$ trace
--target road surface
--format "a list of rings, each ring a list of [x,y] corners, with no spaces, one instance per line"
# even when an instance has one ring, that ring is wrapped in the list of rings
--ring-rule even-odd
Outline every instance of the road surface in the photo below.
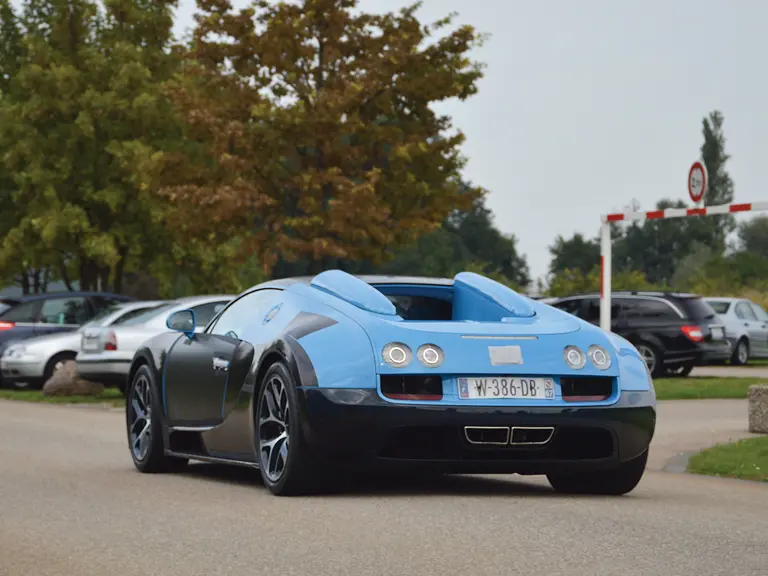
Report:
[[[745,436],[746,408],[744,402],[690,402],[661,403],[659,435],[655,440],[648,472],[636,491],[622,498],[566,497],[555,495],[543,480],[496,477],[456,477],[422,486],[414,482],[366,488],[349,495],[291,499],[271,497],[259,483],[257,472],[198,464],[182,475],[143,475],[134,471],[126,447],[121,412],[89,408],[0,402],[0,572],[4,576],[103,576],[121,574],[205,576],[271,575],[286,576],[413,576],[555,575],[766,576],[768,563],[768,486],[755,483],[660,472],[668,458],[718,439]]]

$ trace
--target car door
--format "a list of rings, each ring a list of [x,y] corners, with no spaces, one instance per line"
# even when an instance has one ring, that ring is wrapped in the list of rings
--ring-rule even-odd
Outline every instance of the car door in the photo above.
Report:
[[[736,305],[735,310],[736,315],[743,324],[750,338],[750,348],[754,351],[755,355],[764,355],[768,345],[768,341],[766,341],[764,325],[759,320],[756,314],[752,309],[747,301],[740,300]]]
[[[38,322],[35,327],[35,336],[60,332],[74,331],[94,315],[91,305],[84,296],[65,296],[43,299]]]
[[[761,345],[760,350],[754,355],[764,357],[768,354],[768,313],[759,305],[753,302],[749,302],[751,308],[757,318]]]
[[[259,290],[240,297],[223,310],[214,323],[203,332],[195,334],[191,337],[181,336],[170,350],[165,368],[165,389],[168,419],[173,423],[200,426],[215,425],[222,422],[226,416],[225,399],[239,392],[253,360],[254,349],[252,344],[241,339],[241,335],[248,325],[260,317],[259,312],[279,295],[279,290]],[[216,313],[211,309],[211,319]]]

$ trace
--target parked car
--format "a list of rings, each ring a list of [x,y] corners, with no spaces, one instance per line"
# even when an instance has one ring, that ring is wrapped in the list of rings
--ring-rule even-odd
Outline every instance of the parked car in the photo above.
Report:
[[[0,357],[11,343],[47,334],[74,331],[83,324],[89,321],[108,306],[121,302],[136,301],[132,298],[122,295],[100,292],[57,292],[26,296],[4,300],[9,307],[0,312]]]
[[[82,332],[89,327],[102,327],[119,325],[138,315],[165,304],[168,301],[134,301],[110,305],[85,324],[75,331],[55,333],[26,339],[20,342],[10,344],[0,358],[0,368],[5,384],[17,389],[30,388],[40,388],[66,361],[73,361],[81,346]]]
[[[649,370],[655,378],[666,374],[687,376],[695,366],[730,358],[732,353],[730,344],[726,338],[723,324],[713,309],[702,297],[693,294],[633,291],[618,291],[611,294],[611,331],[625,338],[634,344],[645,360]],[[551,305],[575,315],[591,323],[599,325],[600,307],[599,294],[585,294],[555,299]]]
[[[733,364],[740,365],[748,364],[749,358],[768,358],[768,313],[759,305],[749,300],[740,298],[712,297],[705,299],[715,311],[725,326],[726,337],[732,345],[733,352],[730,360]]]
[[[339,477],[372,470],[404,476],[433,473],[545,475],[555,491],[564,493],[618,495],[631,492],[642,478],[656,424],[656,400],[653,383],[637,350],[625,341],[476,273],[462,272],[451,278],[412,278],[400,276],[354,276],[339,270],[328,270],[310,279],[286,278],[257,284],[236,299],[200,334],[191,311],[180,310],[167,320],[174,331],[148,339],[135,354],[125,406],[127,447],[135,467],[141,472],[180,471],[191,459],[259,469],[265,487],[277,496],[316,493]]]
[[[164,305],[137,316],[117,326],[102,327],[98,326],[89,326],[81,333],[81,347],[75,359],[79,375],[86,379],[100,382],[106,385],[114,385],[124,392],[130,364],[137,349],[148,339],[156,335],[170,331],[165,322],[177,310],[191,309],[195,315],[198,328],[201,332],[234,296],[230,295],[211,295],[176,299]]]

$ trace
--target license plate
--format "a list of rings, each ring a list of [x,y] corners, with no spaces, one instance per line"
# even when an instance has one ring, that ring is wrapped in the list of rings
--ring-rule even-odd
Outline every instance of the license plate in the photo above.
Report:
[[[713,327],[711,330],[711,336],[712,340],[723,340],[724,338],[724,332],[723,328],[719,327]]]
[[[464,399],[514,399],[537,400],[554,400],[554,383],[552,379],[544,378],[526,378],[502,376],[504,377],[473,377],[459,378],[459,398]]]
[[[84,338],[82,345],[82,349],[85,351],[93,351],[98,349],[99,342],[98,338]]]

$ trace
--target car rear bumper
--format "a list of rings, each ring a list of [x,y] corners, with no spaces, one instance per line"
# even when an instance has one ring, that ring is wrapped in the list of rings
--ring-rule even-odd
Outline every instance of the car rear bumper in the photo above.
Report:
[[[731,342],[727,340],[717,342],[707,343],[700,346],[700,360],[703,365],[711,361],[721,360],[725,360],[731,357],[733,349]]]
[[[335,462],[368,467],[414,466],[435,468],[452,473],[505,473],[542,474],[559,471],[610,468],[640,455],[647,450],[654,435],[656,418],[654,392],[623,392],[617,404],[610,407],[574,407],[540,408],[477,406],[456,407],[392,404],[382,399],[375,390],[304,388],[299,393],[305,436],[315,453]],[[509,429],[507,444],[472,444],[469,439],[477,441],[480,427],[490,427],[490,434],[505,436],[504,429]],[[537,444],[512,444],[509,440],[521,440],[526,434],[529,441],[545,442]],[[527,426],[534,431],[523,431]]]
[[[86,380],[101,382],[107,384],[118,382],[124,382],[128,375],[130,367],[130,360],[118,359],[102,359],[86,360],[78,358],[76,362],[77,373]]]

